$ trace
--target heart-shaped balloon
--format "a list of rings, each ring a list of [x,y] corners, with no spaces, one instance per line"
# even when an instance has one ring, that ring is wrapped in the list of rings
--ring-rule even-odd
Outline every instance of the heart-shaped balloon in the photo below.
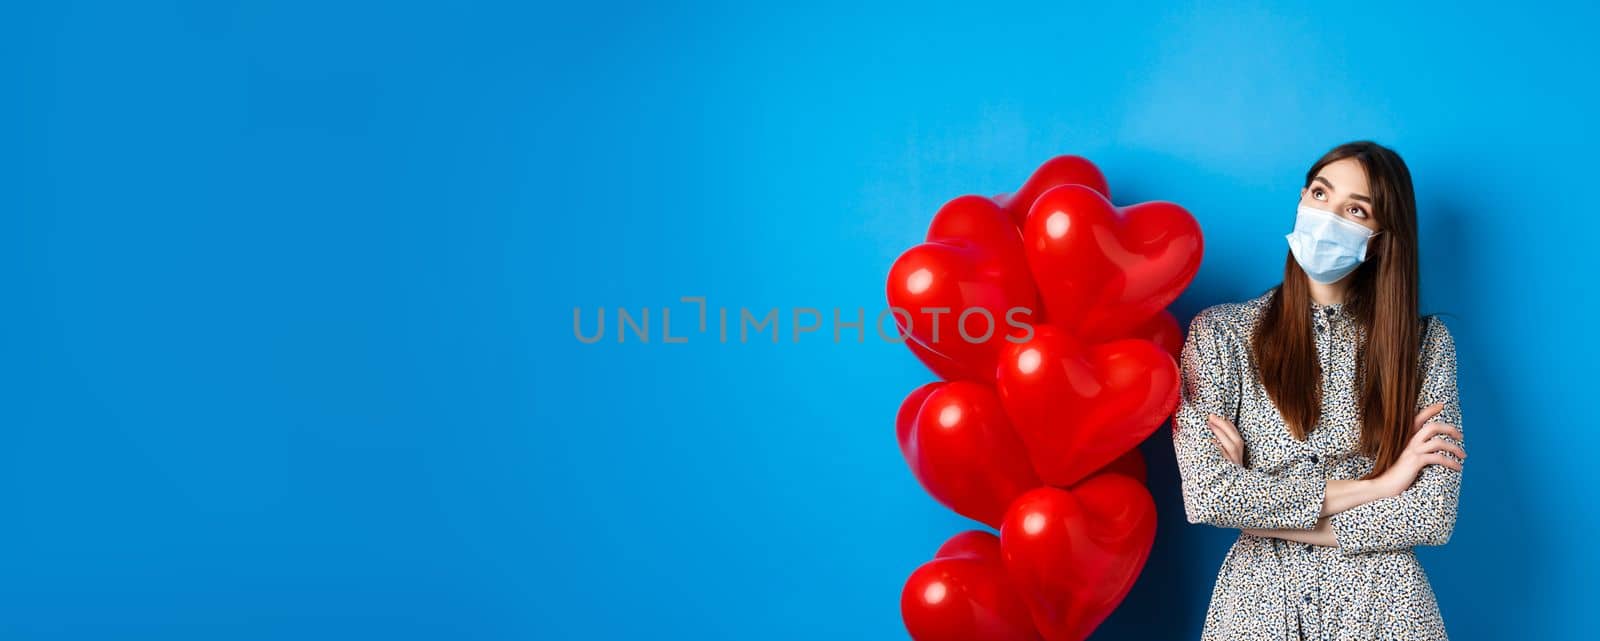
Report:
[[[933,373],[944,380],[978,380],[982,378],[979,371],[949,356],[935,352],[924,346],[909,336],[905,336],[903,342],[910,352]],[[941,329],[947,334],[949,322],[947,318],[941,321]]]
[[[1096,473],[1110,473],[1121,474],[1137,481],[1142,484],[1147,484],[1147,464],[1141,451],[1135,447]],[[1092,474],[1089,478],[1093,478]]]
[[[999,367],[998,394],[1041,479],[1048,485],[1067,487],[1117,459],[1146,439],[1176,408],[1179,398],[1179,373],[1176,361],[1154,343],[1134,338],[1089,345],[1051,324],[1037,326],[1032,340],[1009,347]]]
[[[964,195],[946,202],[935,214],[931,220],[924,241],[977,246],[995,253],[1003,259],[1015,261],[1018,266],[1026,269],[1021,232],[1008,211],[991,199],[976,195]]]
[[[901,602],[903,620],[912,639],[916,641],[1039,641],[1030,613],[1010,584],[1002,561],[1000,540],[993,534],[975,530],[957,534],[942,546],[933,560],[920,566],[908,579],[903,589]]]
[[[994,196],[994,200],[1007,210],[1016,226],[1021,227],[1026,219],[1033,204],[1042,193],[1054,187],[1067,184],[1079,184],[1110,198],[1109,187],[1105,176],[1094,164],[1084,157],[1073,155],[1059,155],[1042,163],[1016,192]]]
[[[906,458],[915,476],[931,496],[959,514],[998,528],[1008,507],[1018,495],[1041,485],[1022,443],[1013,430],[1004,409],[992,388],[968,381],[954,381],[932,390],[923,402],[912,427]]]
[[[1145,486],[1121,474],[1098,474],[1069,489],[1039,488],[1020,496],[1008,512],[999,535],[1008,576],[1026,604],[1038,631],[1049,641],[1083,641],[1095,630],[1126,596],[1146,562],[1154,539],[1157,520],[1154,501]]]
[[[902,341],[913,356],[917,356],[917,360],[922,362],[934,375],[946,380],[978,380],[978,374],[968,371],[968,366],[959,361],[925,347],[910,336],[906,336]],[[943,331],[949,331],[948,327]]]
[[[1184,338],[1183,331],[1175,317],[1168,310],[1163,310],[1131,331],[1117,338],[1135,338],[1148,340],[1157,344],[1176,359],[1181,357],[1181,350]]]
[[[1021,239],[1006,213],[990,200],[977,196],[965,196],[948,202],[933,218],[927,241],[904,252],[891,267],[887,285],[887,297],[898,328],[912,350],[932,371],[947,380],[993,381],[998,353],[1010,338],[1021,339],[1034,322],[1033,312],[1038,308],[1037,294],[1021,250]]]
[[[1025,253],[1050,322],[1094,343],[1127,334],[1166,308],[1182,292],[1198,271],[1203,251],[1202,233],[1196,220],[1183,207],[1169,202],[1155,201],[1117,208],[1103,194],[1083,185],[1062,185],[1043,192],[1034,203],[1023,226]]]
[[[906,396],[899,408],[896,417],[897,440],[903,456],[909,457],[910,438],[914,421],[925,400],[932,391],[944,384],[940,382],[930,382],[916,388]]]

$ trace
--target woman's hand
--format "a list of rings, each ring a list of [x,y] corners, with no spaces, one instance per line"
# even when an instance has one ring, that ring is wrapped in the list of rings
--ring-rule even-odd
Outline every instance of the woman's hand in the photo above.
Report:
[[[1413,436],[1395,464],[1374,480],[1387,497],[1398,495],[1410,487],[1424,467],[1431,464],[1438,464],[1457,471],[1462,470],[1462,461],[1445,456],[1445,451],[1453,454],[1459,459],[1464,459],[1466,454],[1462,446],[1435,437],[1442,435],[1449,436],[1457,441],[1463,440],[1459,427],[1448,423],[1427,421],[1444,409],[1444,403],[1435,403],[1425,408],[1415,418]]]
[[[1245,444],[1238,430],[1227,418],[1214,414],[1208,414],[1207,424],[1216,438],[1219,446],[1223,451],[1226,458],[1239,466],[1244,467]]]

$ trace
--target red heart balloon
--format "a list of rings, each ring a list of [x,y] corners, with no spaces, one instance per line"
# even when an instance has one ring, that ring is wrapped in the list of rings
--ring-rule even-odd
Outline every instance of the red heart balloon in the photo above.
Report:
[[[907,345],[933,372],[947,380],[993,381],[998,352],[1011,338],[1020,339],[1034,322],[1033,311],[1038,308],[1037,295],[1021,251],[1020,237],[1004,211],[987,198],[965,195],[946,204],[933,218],[927,241],[903,253],[890,268],[886,294],[901,334],[908,336]]]
[[[1033,204],[1023,228],[1026,256],[1051,323],[1073,332],[1093,343],[1123,335],[1143,324],[1176,299],[1197,273],[1204,248],[1199,224],[1185,209],[1173,203],[1156,201],[1116,209],[1103,194],[1082,185],[1063,185],[1046,190]]]
[[[976,195],[964,195],[948,201],[934,214],[924,239],[928,242],[941,242],[977,246],[993,252],[1005,259],[1015,261],[1018,266],[1026,269],[1021,232],[1008,211],[991,199]]]
[[[1039,167],[1034,172],[1016,192],[994,196],[994,200],[1007,210],[1016,226],[1022,226],[1037,198],[1051,188],[1067,184],[1080,184],[1109,198],[1109,186],[1103,173],[1094,164],[1084,157],[1073,155],[1061,155],[1048,160]]]
[[[1144,441],[1176,408],[1179,398],[1179,370],[1174,359],[1153,342],[1129,338],[1089,346],[1054,325],[1040,325],[1030,341],[1010,346],[999,367],[998,393],[1014,427],[1024,443],[1036,472],[1046,484],[1066,487],[1100,469]]]
[[[950,537],[936,552],[934,558],[972,557],[998,562],[1002,559],[1000,541],[997,535],[983,530],[969,530]]]
[[[1148,340],[1157,344],[1176,359],[1180,357],[1184,337],[1183,331],[1175,317],[1168,310],[1164,310],[1119,338],[1135,338]]]
[[[903,343],[913,354],[920,361],[934,374],[944,380],[979,380],[981,376],[978,371],[953,358],[933,351],[907,336]],[[941,331],[946,333],[950,331],[948,327],[949,321],[947,315],[941,322]]]
[[[1026,451],[1010,425],[1004,409],[991,387],[967,381],[946,383],[930,392],[913,422],[906,458],[914,474],[931,496],[959,514],[998,528],[1008,507],[1017,496],[1041,484],[1031,465]]]
[[[945,383],[939,382],[931,382],[918,387],[908,394],[902,403],[897,413],[896,420],[897,440],[903,457],[907,462],[911,460],[911,444],[912,430],[917,414],[921,408],[923,403],[931,392]],[[923,480],[914,464],[911,468],[913,476],[920,484]]]
[[[1006,572],[1028,607],[1036,627],[1047,641],[1081,641],[1089,636],[1121,602],[1135,582],[1148,557],[1154,538],[1157,520],[1154,501],[1145,486],[1121,474],[1098,474],[1071,488],[1039,488],[1020,496],[1007,513],[1000,535]]]
[[[902,591],[902,617],[911,638],[917,641],[1039,641],[1029,611],[1009,583],[1001,556],[1000,541],[994,534],[974,530],[958,534],[943,544],[933,560],[921,566],[908,579]]]
[[[932,391],[944,384],[940,382],[931,382],[918,387],[908,394],[900,406],[896,416],[897,439],[903,456],[909,457],[909,449],[912,426],[923,403]]]
[[[1096,473],[1110,473],[1121,474],[1137,481],[1142,484],[1147,484],[1147,464],[1141,451],[1135,447]]]

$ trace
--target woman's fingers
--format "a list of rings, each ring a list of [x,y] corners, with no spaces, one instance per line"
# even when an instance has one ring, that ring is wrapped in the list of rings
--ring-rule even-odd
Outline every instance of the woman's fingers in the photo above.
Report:
[[[1208,417],[1207,424],[1214,434],[1220,439],[1231,444],[1234,439],[1234,433],[1227,421],[1214,415]]]
[[[1225,437],[1217,426],[1208,423],[1208,428],[1212,433],[1216,444],[1226,459],[1233,461],[1234,457],[1231,441]]]
[[[1459,430],[1455,425],[1438,421],[1434,421],[1423,425],[1411,436],[1410,443],[1413,445],[1418,444],[1442,434],[1459,439]]]
[[[1244,442],[1241,435],[1233,425],[1225,419],[1218,417],[1218,428],[1227,439],[1234,445],[1236,450],[1242,452],[1244,446]]]
[[[1223,450],[1225,457],[1236,464],[1243,466],[1244,450],[1244,443],[1242,438],[1228,420],[1214,414],[1208,415],[1207,425],[1217,439],[1218,444]]]
[[[1458,471],[1462,471],[1462,462],[1467,455],[1461,443],[1462,433],[1456,425],[1440,422],[1428,422],[1418,429],[1407,449],[1416,455],[1415,459],[1420,468],[1431,464],[1435,464]],[[1454,441],[1436,438],[1440,436],[1451,437]]]
[[[1448,436],[1458,441],[1463,440],[1462,434],[1459,428],[1452,424],[1440,422],[1432,422],[1425,425],[1413,435],[1410,446],[1414,447],[1426,442],[1440,435]]]
[[[1425,454],[1422,459],[1426,464],[1436,464],[1458,471],[1462,471],[1462,464],[1459,460],[1452,459],[1438,452]]]
[[[1444,402],[1436,402],[1424,408],[1415,418],[1413,426],[1414,431],[1422,429],[1422,427],[1428,420],[1441,412],[1444,406]]]
[[[1457,444],[1438,439],[1433,439],[1419,446],[1421,452],[1425,453],[1438,452],[1448,452],[1463,460],[1466,456],[1464,448]]]
[[[1219,439],[1218,445],[1226,459],[1237,465],[1243,466],[1241,455],[1232,444],[1223,441]]]

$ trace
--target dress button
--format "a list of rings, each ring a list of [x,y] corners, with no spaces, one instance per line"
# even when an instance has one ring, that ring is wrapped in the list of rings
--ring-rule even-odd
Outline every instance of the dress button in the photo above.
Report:
[[[1303,602],[1308,603],[1312,602],[1312,596],[1309,594],[1305,594],[1303,597]]]
[[[1316,454],[1312,454],[1311,456],[1310,454],[1310,461],[1314,464],[1318,463],[1319,459],[1317,455]]]

